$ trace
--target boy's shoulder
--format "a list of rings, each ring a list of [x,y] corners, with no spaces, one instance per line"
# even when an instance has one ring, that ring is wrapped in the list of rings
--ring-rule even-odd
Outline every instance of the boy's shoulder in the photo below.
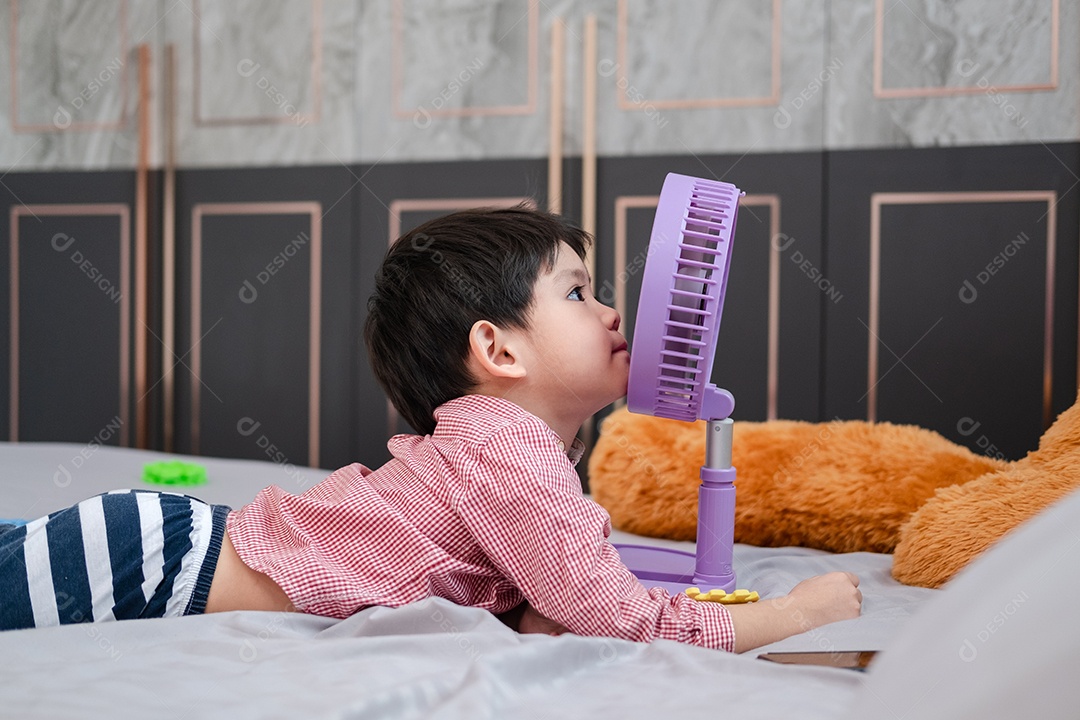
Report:
[[[532,436],[539,442],[558,442],[558,437],[541,419],[509,400],[485,395],[471,394],[452,399],[435,409],[436,427],[433,438],[452,438],[477,446],[485,446],[495,437],[508,432],[519,433]]]

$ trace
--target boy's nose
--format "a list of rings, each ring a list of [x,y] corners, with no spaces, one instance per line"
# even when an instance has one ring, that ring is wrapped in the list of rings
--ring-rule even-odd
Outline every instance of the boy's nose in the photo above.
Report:
[[[612,330],[617,331],[621,324],[621,318],[619,314],[615,309],[608,306],[604,306],[605,317],[604,318],[605,324]]]

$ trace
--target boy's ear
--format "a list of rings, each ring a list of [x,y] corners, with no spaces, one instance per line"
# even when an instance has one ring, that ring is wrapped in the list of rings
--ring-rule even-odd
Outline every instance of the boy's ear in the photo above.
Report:
[[[470,355],[480,370],[494,378],[523,378],[527,373],[517,347],[517,336],[486,320],[478,320],[471,328],[469,338]]]

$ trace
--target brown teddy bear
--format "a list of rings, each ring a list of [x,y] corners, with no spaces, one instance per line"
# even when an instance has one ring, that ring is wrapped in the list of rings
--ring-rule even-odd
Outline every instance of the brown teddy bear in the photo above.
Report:
[[[735,422],[732,464],[737,468],[735,542],[766,546],[796,545],[840,552],[895,552],[893,575],[902,582],[936,588],[1006,532],[1080,485],[1080,405],[1073,405],[1043,437],[1038,450],[1013,463],[975,454],[931,431],[919,427],[857,421],[814,423],[793,421]],[[633,414],[621,408],[607,417],[588,463],[593,498],[608,510],[617,529],[648,536],[693,541],[696,532],[699,471],[704,458],[704,422],[687,423]]]
[[[972,559],[1007,533],[1080,487],[1080,397],[1078,402],[1061,414],[1040,440],[1038,449],[1000,470],[983,475],[964,484],[943,488],[917,510],[901,528],[894,557],[893,576],[906,584],[937,587],[949,579]],[[1047,552],[1061,552],[1065,548],[1047,548]]]

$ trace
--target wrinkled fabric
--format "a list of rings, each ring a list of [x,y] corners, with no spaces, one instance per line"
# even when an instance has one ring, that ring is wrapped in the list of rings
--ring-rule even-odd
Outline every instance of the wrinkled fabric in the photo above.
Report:
[[[899,585],[889,576],[890,556],[864,553],[841,556],[807,549],[735,547],[740,583],[767,596],[782,594],[804,577],[842,568],[859,573],[865,597],[863,617],[816,629],[740,656],[659,639],[650,644],[573,636],[517,635],[484,610],[456,606],[435,597],[399,608],[370,608],[342,621],[302,614],[245,612],[0,633],[0,706],[5,717],[50,718],[66,717],[122,719],[177,716],[228,720],[271,717],[336,718],[522,718],[532,720],[609,717],[627,720],[690,712],[702,717],[836,719],[851,705],[864,675],[848,670],[784,666],[755,659],[761,651],[882,649],[895,639],[923,601],[941,592]],[[613,540],[649,541],[613,532]],[[686,543],[658,543],[686,549]]]
[[[136,718],[181,716],[195,718],[407,718],[608,717],[656,717],[656,711],[740,713],[744,717],[832,718],[849,703],[859,680],[844,671],[785,667],[743,656],[664,641],[646,644],[611,639],[515,634],[487,612],[432,598],[401,608],[372,608],[341,622],[309,615],[246,612],[157,620],[8,632],[0,640],[0,706],[9,718]]]

